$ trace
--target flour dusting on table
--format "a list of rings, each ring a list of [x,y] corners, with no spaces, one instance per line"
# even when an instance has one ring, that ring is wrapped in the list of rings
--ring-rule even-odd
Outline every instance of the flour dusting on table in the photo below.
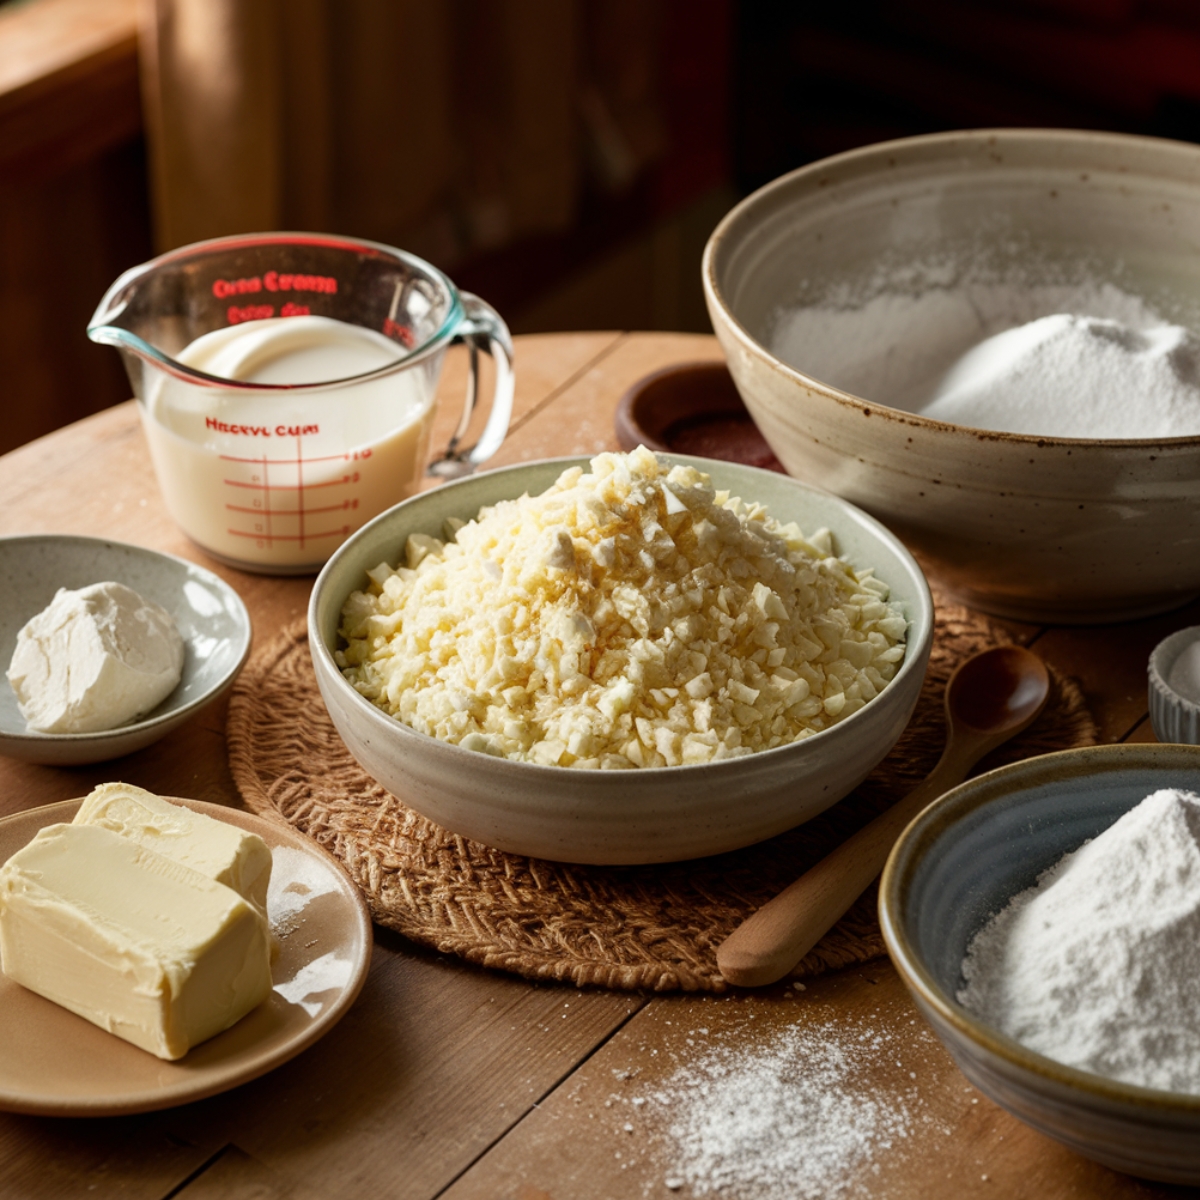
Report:
[[[698,1197],[719,1196],[724,1200],[818,1200],[881,1194],[883,1158],[904,1151],[919,1132],[924,1142],[936,1120],[922,1099],[917,1072],[896,1071],[906,1082],[879,1081],[889,1067],[907,1066],[913,1044],[930,1040],[929,1032],[915,1021],[901,1033],[887,1023],[844,1016],[804,1022],[767,1031],[764,1039],[748,1048],[744,1037],[716,1036],[698,1041],[694,1057],[681,1064],[662,1086],[644,1094],[646,1116],[661,1122],[671,1166],[662,1181],[670,1191]]]

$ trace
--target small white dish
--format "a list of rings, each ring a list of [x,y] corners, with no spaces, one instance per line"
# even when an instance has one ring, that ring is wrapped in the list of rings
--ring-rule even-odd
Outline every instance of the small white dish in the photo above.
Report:
[[[1200,651],[1192,647],[1200,647],[1200,626],[1193,626],[1178,631],[1160,642],[1151,654],[1148,665],[1148,698],[1151,723],[1158,740],[1163,743],[1200,744],[1200,693],[1184,694],[1174,673],[1184,655],[1197,655]],[[1200,666],[1193,661],[1192,669],[1186,673],[1189,680],[1200,671]]]
[[[107,761],[141,749],[170,732],[228,690],[248,657],[252,627],[244,604],[233,589],[213,573],[187,561],[138,546],[95,538],[65,535],[32,535],[0,538],[0,593],[6,600],[0,612],[0,669],[8,670],[19,631],[27,621],[48,606],[59,588],[73,589],[108,580],[122,583],[170,612],[187,646],[181,682],[159,706],[138,721],[105,731],[71,734],[47,734],[29,730],[8,680],[0,675],[0,755],[51,765],[71,765]]]

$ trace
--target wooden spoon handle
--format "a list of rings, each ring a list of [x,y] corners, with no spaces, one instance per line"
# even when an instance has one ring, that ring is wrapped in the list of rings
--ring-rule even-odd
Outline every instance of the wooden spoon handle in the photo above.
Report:
[[[851,837],[748,918],[717,948],[717,962],[724,979],[741,986],[765,986],[784,977],[836,922],[882,870],[893,844],[910,821],[931,801],[964,779],[969,768],[993,745],[992,739],[963,740],[947,747],[939,763],[923,783]]]

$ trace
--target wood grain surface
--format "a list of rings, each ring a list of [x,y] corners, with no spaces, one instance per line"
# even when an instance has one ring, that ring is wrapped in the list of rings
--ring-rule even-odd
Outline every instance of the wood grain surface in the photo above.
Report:
[[[703,1192],[682,1179],[669,1132],[673,1077],[713,1045],[746,1057],[778,1037],[868,1038],[884,1047],[847,1086],[854,1096],[905,1114],[908,1132],[846,1167],[830,1194],[924,1200],[930,1197],[1168,1197],[1181,1190],[1140,1182],[1090,1163],[1012,1119],[969,1086],[928,1030],[886,960],[825,977],[801,991],[787,985],[721,997],[630,995],[537,985],[449,960],[378,930],[370,978],[352,1012],[320,1043],[268,1076],[210,1100],[146,1116],[86,1121],[0,1115],[0,1195],[9,1198],[108,1196],[309,1200],[374,1196],[458,1200],[609,1200],[615,1197],[685,1197]],[[132,401],[0,457],[0,534],[71,532],[131,541],[200,562],[230,582],[246,600],[259,641],[304,611],[312,579],[253,576],[215,564],[179,534],[162,507]],[[721,357],[712,337],[611,332],[517,338],[517,395],[513,429],[494,464],[616,448],[612,417],[622,392],[638,377],[672,362]],[[99,782],[118,778],[156,791],[238,806],[224,751],[224,705],[216,704],[160,743],[114,763],[65,770],[0,759],[0,815],[83,795]],[[1012,627],[1017,638],[1081,683],[1107,740],[1154,740],[1146,719],[1146,656],[1159,637],[1200,619],[1195,606],[1149,621],[1094,629]],[[435,440],[453,428],[465,369],[462,355],[452,352],[444,376]],[[809,1195],[801,1173],[765,1184],[762,1197]]]

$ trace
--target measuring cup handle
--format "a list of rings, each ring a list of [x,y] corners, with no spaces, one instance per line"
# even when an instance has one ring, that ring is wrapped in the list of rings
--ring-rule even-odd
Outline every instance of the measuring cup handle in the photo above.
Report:
[[[465,318],[454,340],[466,343],[469,353],[469,374],[462,415],[443,456],[429,464],[428,473],[445,478],[453,478],[468,474],[494,454],[506,435],[511,417],[514,385],[512,340],[504,321],[489,305],[472,294],[464,292],[460,294]],[[460,445],[470,425],[477,399],[479,366],[478,355],[480,349],[494,359],[496,373],[489,413],[483,430],[475,444],[466,448]]]

